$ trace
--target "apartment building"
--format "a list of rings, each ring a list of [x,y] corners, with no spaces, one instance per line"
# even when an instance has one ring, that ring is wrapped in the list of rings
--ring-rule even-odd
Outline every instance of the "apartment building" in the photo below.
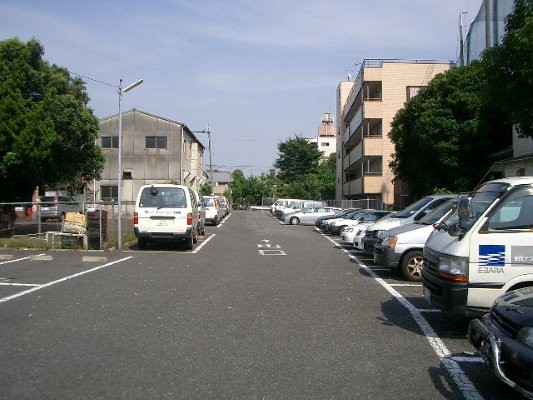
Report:
[[[395,152],[394,145],[388,137],[393,118],[409,99],[416,95],[421,88],[427,85],[434,76],[449,69],[453,65],[448,61],[398,60],[366,59],[362,63],[355,81],[341,82],[337,89],[337,172],[336,199],[368,199],[387,208],[401,207],[408,193],[397,189],[402,188],[401,182],[395,181],[395,177],[389,166],[391,155]]]
[[[321,124],[318,127],[317,136],[310,138],[305,139],[310,143],[316,143],[319,151],[322,152],[322,160],[326,159],[332,154],[336,152],[336,131],[333,116],[329,113],[323,113]]]
[[[122,113],[122,158],[121,162],[122,172],[122,199],[125,203],[134,201],[140,187],[145,184],[171,182],[185,185],[197,190],[205,180],[203,173],[203,160],[205,148],[190,129],[183,123],[135,109]],[[102,149],[106,159],[104,169],[101,175],[101,180],[93,183],[90,188],[96,201],[105,200],[118,200],[118,137],[119,115],[114,115],[109,117],[101,119],[99,123],[100,127],[98,142]]]

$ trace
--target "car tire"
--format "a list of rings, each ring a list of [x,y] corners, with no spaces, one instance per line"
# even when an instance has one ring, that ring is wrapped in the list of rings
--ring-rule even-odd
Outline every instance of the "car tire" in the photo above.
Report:
[[[290,222],[291,225],[298,225],[300,221],[297,217],[291,217],[289,222]]]
[[[185,240],[185,250],[193,250],[194,240],[194,235],[191,235],[190,237]]]
[[[143,238],[139,238],[138,241],[138,248],[142,250],[146,249],[147,245],[147,240]]]
[[[196,232],[193,236],[193,244],[197,244],[198,242],[198,232]]]
[[[218,217],[215,217],[213,221],[213,225],[216,226],[218,226],[219,222]]]
[[[406,280],[413,281],[422,281],[423,257],[422,251],[415,250],[417,251],[411,251],[403,256],[400,268],[403,276]]]

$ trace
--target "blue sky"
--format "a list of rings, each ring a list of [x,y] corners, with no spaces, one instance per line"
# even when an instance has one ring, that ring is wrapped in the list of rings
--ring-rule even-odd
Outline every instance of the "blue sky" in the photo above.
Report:
[[[125,86],[142,78],[144,83],[123,96],[123,110],[135,108],[185,123],[192,130],[204,130],[209,124],[212,139],[213,167],[222,170],[242,169],[247,176],[269,170],[277,157],[277,144],[297,135],[315,137],[323,112],[335,113],[336,87],[349,74],[355,74],[361,61],[370,58],[458,60],[459,50],[459,12],[467,11],[464,20],[468,25],[475,17],[483,0],[255,0],[189,0],[128,1],[98,0],[1,0],[0,5],[0,40],[17,37],[25,41],[35,37],[45,48],[45,60],[85,77],[91,107],[98,118],[118,113],[118,96],[114,88],[101,82],[117,85],[122,78]],[[198,133],[199,140],[207,147],[207,136]]]

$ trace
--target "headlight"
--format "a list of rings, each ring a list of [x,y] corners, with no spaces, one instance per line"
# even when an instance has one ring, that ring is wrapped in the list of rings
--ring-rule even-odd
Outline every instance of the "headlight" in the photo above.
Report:
[[[517,335],[517,340],[531,347],[533,347],[533,327],[524,327],[519,330],[519,331]]]
[[[457,282],[467,282],[468,268],[468,258],[460,257],[442,256],[439,260],[439,264],[438,268],[440,277],[446,280]]]
[[[382,246],[387,247],[393,249],[395,248],[397,241],[397,236],[388,236],[384,238],[382,242]]]

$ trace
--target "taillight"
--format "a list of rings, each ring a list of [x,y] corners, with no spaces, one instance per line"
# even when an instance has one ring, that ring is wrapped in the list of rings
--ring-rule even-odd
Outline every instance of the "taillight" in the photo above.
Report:
[[[134,212],[133,224],[136,225],[138,224],[138,213],[136,212]]]
[[[189,212],[187,215],[187,225],[192,225],[193,221],[193,216],[192,212]]]

